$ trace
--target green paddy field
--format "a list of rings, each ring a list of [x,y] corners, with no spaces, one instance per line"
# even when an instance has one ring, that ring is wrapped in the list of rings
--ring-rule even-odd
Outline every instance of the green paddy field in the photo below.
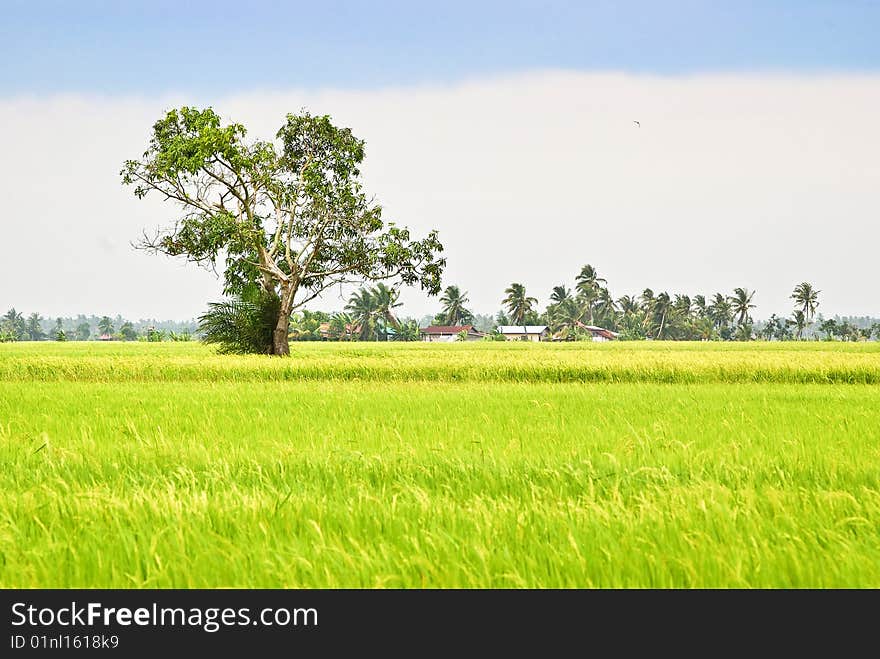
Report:
[[[880,587],[880,344],[798,343],[433,344],[293,343],[291,359],[221,356],[203,344],[90,343],[0,344],[0,587],[661,587]]]

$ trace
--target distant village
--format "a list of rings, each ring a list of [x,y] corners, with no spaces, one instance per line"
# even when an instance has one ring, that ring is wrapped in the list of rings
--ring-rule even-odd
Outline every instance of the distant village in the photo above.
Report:
[[[439,298],[439,313],[418,319],[400,316],[399,290],[381,283],[353,292],[343,311],[331,313],[301,309],[291,316],[288,329],[290,341],[390,341],[447,343],[462,341],[516,341],[533,342],[642,340],[739,341],[763,340],[770,341],[805,340],[880,341],[880,319],[869,317],[843,317],[825,318],[818,312],[820,291],[807,282],[796,285],[791,295],[793,309],[790,316],[771,315],[767,320],[753,320],[755,291],[736,287],[731,294],[716,293],[711,296],[657,293],[647,288],[639,295],[612,296],[606,282],[591,265],[584,266],[578,274],[571,288],[563,284],[552,288],[549,305],[540,312],[537,299],[529,295],[522,283],[512,283],[504,292],[501,311],[493,316],[472,313],[467,292],[454,285],[447,286]],[[121,317],[93,316],[47,319],[35,312],[27,316],[13,308],[0,318],[0,341],[179,341],[212,340],[206,326],[211,310],[196,320],[177,323],[152,320],[128,321]],[[234,299],[209,305],[213,310],[221,309],[221,316],[231,309],[256,309],[251,301]],[[271,336],[272,326],[257,330]]]
[[[546,325],[500,325],[492,332],[481,331],[469,324],[464,325],[433,325],[419,328],[419,340],[426,342],[478,341],[490,339],[494,336],[507,341],[559,341],[567,338],[560,333],[551,333],[550,327]],[[590,335],[592,341],[610,341],[618,338],[619,334],[604,328],[578,323],[579,328]],[[330,338],[330,323],[321,323],[320,330],[323,338]]]

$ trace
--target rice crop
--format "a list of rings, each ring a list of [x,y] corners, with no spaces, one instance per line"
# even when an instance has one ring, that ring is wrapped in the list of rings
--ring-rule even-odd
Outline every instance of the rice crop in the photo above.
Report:
[[[85,343],[25,343],[0,345],[0,380],[29,381],[141,382],[216,381],[242,382],[355,380],[380,382],[421,381],[524,382],[528,383],[583,382],[728,383],[760,382],[787,383],[847,383],[880,384],[880,342],[850,343],[835,342],[741,343],[629,342],[598,344],[587,342],[559,344],[515,342],[433,343],[295,343],[290,359],[269,359],[260,355],[240,356],[218,355],[210,346],[188,343]]]
[[[655,342],[600,345],[443,344],[293,344],[292,359],[218,356],[201,344],[0,344],[0,587],[853,587],[880,588],[880,347],[876,344],[675,344]]]

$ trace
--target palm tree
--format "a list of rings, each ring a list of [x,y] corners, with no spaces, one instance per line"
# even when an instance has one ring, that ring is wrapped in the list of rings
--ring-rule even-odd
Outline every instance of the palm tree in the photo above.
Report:
[[[796,306],[803,312],[807,325],[811,322],[814,315],[819,304],[818,299],[818,294],[822,291],[816,290],[809,282],[803,282],[795,287],[793,293],[790,297],[795,300]]]
[[[826,340],[831,340],[834,335],[838,332],[838,322],[834,319],[826,319],[820,323],[819,327],[819,331],[823,332],[826,336]]]
[[[563,285],[553,287],[550,297],[552,303],[547,307],[546,314],[548,324],[552,327],[554,332],[561,332],[560,336],[567,337],[570,329],[579,321],[581,313],[577,303],[570,293],[572,292]]]
[[[458,286],[450,285],[445,290],[440,300],[443,307],[440,316],[443,324],[451,326],[457,326],[473,321],[473,313],[464,307],[469,301],[466,291],[462,292]]]
[[[37,341],[42,340],[45,336],[45,334],[40,323],[44,320],[39,313],[32,313],[27,320],[27,335],[31,341]]]
[[[598,288],[600,283],[603,284],[607,284],[606,279],[598,277],[598,274],[594,267],[588,264],[588,265],[583,266],[580,272],[576,278],[576,289],[580,292],[586,288]]]
[[[572,298],[552,307],[552,311],[549,315],[548,320],[554,331],[562,331],[566,337],[570,330],[578,324],[580,316],[580,310]]]
[[[111,318],[107,316],[103,316],[99,321],[97,326],[102,335],[112,335],[114,331],[114,327]]]
[[[651,324],[653,316],[653,312],[655,303],[655,298],[654,293],[651,288],[646,288],[639,297],[639,305],[643,315],[642,326],[645,333],[649,334],[651,330]]]
[[[752,340],[751,324],[739,324],[736,331],[734,335],[734,339],[738,341],[748,341]]]
[[[207,312],[199,316],[199,328],[205,342],[219,344],[219,351],[225,353],[258,353],[271,354],[273,347],[273,334],[277,321],[280,304],[278,296],[254,287],[248,287],[237,295],[220,302],[209,303]],[[99,330],[106,334],[111,334],[113,330],[111,318],[104,316],[99,323]],[[161,341],[163,333],[152,328],[147,330],[147,341]]]
[[[656,295],[658,296],[654,299],[653,312],[656,323],[659,318],[658,330],[656,339],[664,339],[663,334],[670,316],[674,309],[669,295],[665,292]]]
[[[599,289],[597,301],[595,306],[595,310],[598,315],[600,323],[605,326],[614,325],[617,311],[614,301],[608,289],[603,287]]]
[[[56,320],[56,324],[52,332],[52,336],[54,340],[59,341],[66,341],[66,334],[63,329],[63,324],[62,320],[59,316]]]
[[[582,267],[581,271],[576,278],[576,290],[580,301],[589,324],[593,325],[594,311],[593,304],[600,299],[600,284],[607,284],[606,280],[599,277],[594,267],[588,264]]]
[[[553,303],[557,304],[561,304],[566,301],[571,299],[571,293],[565,285],[560,285],[554,287],[551,293],[550,298]]]
[[[599,297],[599,289],[586,287],[578,291],[578,299],[581,309],[581,315],[587,324],[594,325],[594,306]]]
[[[712,301],[707,308],[707,314],[714,324],[719,330],[726,328],[732,320],[732,308],[730,302],[727,297],[720,293],[716,293],[713,297]]]
[[[15,322],[19,320],[23,320],[23,316],[21,312],[19,312],[13,307],[5,313],[2,319],[8,321]]]
[[[568,288],[564,285],[559,285],[554,287],[550,295],[551,304],[547,306],[546,313],[547,321],[554,331],[561,331],[566,329],[575,323],[578,317],[577,307]]]
[[[678,313],[687,318],[691,316],[693,311],[692,302],[691,298],[687,295],[683,294],[676,294],[674,300],[673,306]]]
[[[706,338],[707,325],[711,335],[711,323],[702,323],[696,322],[700,319],[695,312],[694,304],[690,296],[683,294],[675,294],[674,300],[672,306],[673,314],[673,318],[676,322],[676,334],[673,338],[690,340]]]
[[[420,330],[418,322],[415,320],[407,320],[400,323],[397,329],[396,340],[410,342],[419,340]]]
[[[769,318],[761,331],[761,335],[768,341],[770,341],[777,337],[777,330],[780,320],[774,312]]]
[[[392,310],[395,308],[400,307],[402,303],[398,302],[399,295],[399,291],[388,287],[383,283],[379,283],[372,289],[371,294],[373,299],[375,315],[381,322],[383,336],[387,339],[389,325],[397,330],[399,323]]]
[[[713,338],[714,334],[714,323],[705,315],[698,315],[690,321],[690,330],[692,334],[692,338],[707,341]]]
[[[639,304],[634,296],[624,295],[617,299],[617,306],[623,315],[636,314],[639,310]]]
[[[796,336],[799,341],[802,337],[804,331],[808,324],[804,311],[799,309],[794,311],[792,319],[787,322],[796,327]]]
[[[734,288],[734,296],[729,298],[732,313],[737,317],[737,324],[741,326],[745,325],[750,319],[750,315],[749,311],[756,306],[750,303],[756,291],[749,292],[747,288]]]
[[[700,318],[704,318],[708,316],[707,311],[707,303],[706,299],[704,295],[696,295],[693,299],[693,305],[695,314]]]
[[[26,336],[27,330],[27,325],[22,313],[17,312],[15,308],[11,308],[2,318],[2,327],[5,334],[13,340],[21,340]]]
[[[376,310],[376,304],[372,292],[366,288],[362,288],[352,294],[345,308],[346,311],[350,312],[354,322],[360,329],[358,338],[362,340],[368,340],[374,337],[374,333]]]
[[[82,341],[88,340],[90,336],[91,332],[90,326],[87,321],[83,321],[77,325],[75,335],[77,340]]]
[[[538,303],[536,298],[527,296],[524,285],[517,283],[512,283],[505,291],[507,297],[502,300],[502,304],[505,305],[510,315],[510,319],[514,325],[520,325],[524,324],[526,316],[533,312],[533,306]]]
[[[340,340],[351,341],[353,338],[353,334],[355,327],[355,322],[352,316],[347,313],[336,313],[331,318],[329,328],[329,333],[331,337]]]
[[[120,328],[120,333],[125,341],[132,341],[137,339],[137,333],[134,328],[133,324],[129,321],[126,321]]]

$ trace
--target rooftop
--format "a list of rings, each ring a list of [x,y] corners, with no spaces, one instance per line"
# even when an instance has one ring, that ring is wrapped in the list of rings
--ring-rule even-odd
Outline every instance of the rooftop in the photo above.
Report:
[[[473,325],[465,325],[463,326],[432,326],[420,328],[420,332],[428,334],[457,334],[462,331],[473,332]]]
[[[594,334],[598,334],[606,337],[607,338],[615,338],[619,336],[619,333],[601,327],[589,325],[584,324],[580,322],[576,322],[577,326],[590,332]]]
[[[508,325],[504,326],[499,326],[498,331],[503,334],[540,334],[549,328],[545,325],[540,325],[536,326],[530,325]]]

